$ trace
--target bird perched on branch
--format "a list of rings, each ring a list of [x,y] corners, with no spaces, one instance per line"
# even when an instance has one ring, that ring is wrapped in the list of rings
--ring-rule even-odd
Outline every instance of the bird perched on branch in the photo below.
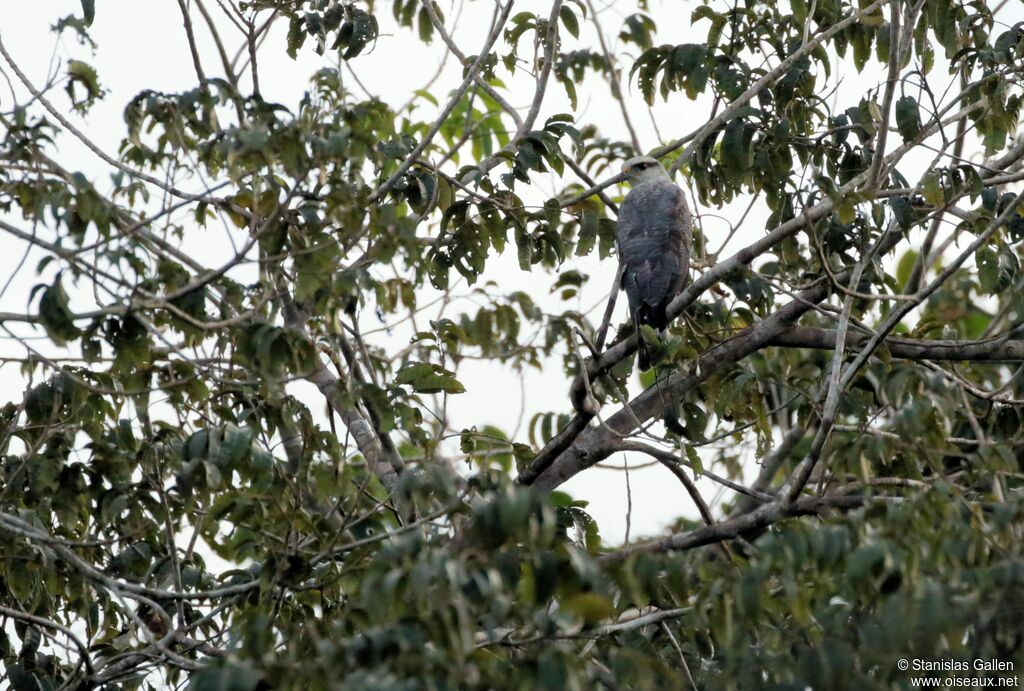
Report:
[[[627,295],[632,318],[638,335],[639,366],[641,370],[650,369],[651,362],[640,331],[644,324],[662,332],[668,324],[666,310],[669,303],[688,283],[692,226],[691,216],[684,194],[657,160],[647,155],[626,160],[621,170],[631,184],[631,190],[619,208],[617,239],[622,276],[621,284]]]

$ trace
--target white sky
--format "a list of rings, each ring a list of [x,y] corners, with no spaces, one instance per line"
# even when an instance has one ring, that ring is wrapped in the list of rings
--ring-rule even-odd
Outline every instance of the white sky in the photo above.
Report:
[[[176,0],[99,0],[91,33],[99,48],[93,56],[68,33],[57,43],[48,28],[62,15],[82,12],[78,0],[6,3],[0,33],[9,52],[38,87],[59,63],[75,57],[94,64],[108,95],[84,119],[68,111],[66,115],[108,153],[115,156],[124,131],[123,106],[140,90],[179,91],[194,87],[195,77]],[[517,439],[525,442],[528,419],[538,411],[568,412],[567,383],[556,362],[548,373],[512,371],[497,364],[466,361],[459,370],[468,393],[448,399],[453,429],[490,423],[511,431],[522,405],[526,413]],[[437,37],[429,47],[390,24],[390,3],[377,3],[383,34],[374,49],[351,63],[363,85],[394,106],[405,102],[436,70],[444,46]],[[284,53],[286,22],[279,22],[260,52],[260,82],[264,98],[294,108],[317,68],[334,64],[333,55],[317,56],[308,41],[294,62]],[[697,515],[679,482],[661,467],[631,472],[633,537],[660,533],[677,517]],[[628,107],[646,150],[660,144],[651,121],[655,120],[666,140],[684,135],[705,120],[711,110],[707,98],[692,102],[680,93],[648,109],[635,88],[627,91]],[[627,498],[623,473],[593,469],[574,478],[562,488],[588,502],[607,542],[619,542],[625,533]],[[628,139],[619,110],[606,85],[591,75],[579,91],[578,123],[595,123],[604,135]],[[689,17],[695,2],[651,1],[651,13],[660,27],[655,43],[704,42],[708,23],[689,29]],[[504,293],[522,289],[553,308],[546,277],[518,270],[514,246],[498,261],[491,260],[483,280],[494,280]],[[593,277],[580,297],[578,309],[597,305],[593,319],[598,321],[615,266],[614,260],[596,261],[596,253],[585,259],[569,258],[562,269],[576,268]],[[453,37],[466,55],[478,54],[493,5],[487,0],[466,3]],[[72,136],[61,136],[55,157],[71,170],[81,170],[103,189],[108,188],[108,168]],[[209,230],[188,234],[181,246],[205,266],[220,266],[231,250],[223,229],[212,223]],[[833,83],[838,75],[845,80],[833,98],[840,111],[855,104],[882,76],[874,62],[859,76],[849,64],[833,69]],[[0,297],[0,311],[27,311],[29,291],[40,281],[33,269],[42,255],[34,250],[9,290]],[[623,19],[636,10],[634,2],[613,2],[599,14],[613,54],[622,50],[616,35]],[[0,234],[0,284],[16,270],[25,249],[21,242]],[[759,204],[729,245],[733,251],[762,235],[767,212]],[[201,19],[194,22],[207,75],[218,76],[220,64]],[[0,368],[3,401],[18,399],[25,382],[14,364]],[[526,108],[532,94],[533,80],[524,74],[509,81],[502,67],[498,73],[510,83],[512,105]],[[553,81],[539,121],[570,108],[561,86]],[[441,100],[461,79],[456,61],[450,58],[441,78],[430,91]],[[706,218],[702,226],[712,248],[717,248],[729,227],[722,220]],[[586,23],[579,42],[565,35],[567,49],[597,45],[591,25]],[[750,199],[723,209],[696,209],[737,220]],[[0,334],[0,355],[23,355],[24,347]],[[535,201],[550,197],[555,187],[541,182],[533,192],[518,191]],[[516,11],[548,12],[549,2],[518,1]],[[74,308],[89,309],[91,297],[68,286]],[[999,19],[1011,24],[1024,16],[1020,3],[1013,3]],[[316,413],[323,407],[319,398],[301,385],[295,387]],[[221,21],[229,52],[241,44],[239,34]],[[717,486],[703,480],[698,484],[707,499],[717,497]],[[12,101],[8,87],[0,81],[0,104],[6,110]],[[60,355],[44,340],[30,342],[48,355]],[[636,46],[627,46],[622,65],[631,66]],[[457,13],[450,2],[440,2],[449,22]],[[68,108],[60,88],[51,93],[60,108]],[[371,313],[364,317],[364,330],[378,325]],[[942,82],[943,65],[935,66],[936,82]],[[213,1],[207,3],[219,20],[224,20]],[[647,462],[646,457],[632,457],[631,464]],[[358,94],[361,89],[349,80],[346,85]],[[901,170],[913,182],[909,165]],[[622,316],[624,300],[620,299],[617,318]],[[404,345],[407,334],[393,334]],[[181,184],[193,190],[199,181]],[[526,393],[525,406],[520,397],[521,387]],[[524,40],[521,55],[530,53]],[[15,84],[20,100],[25,92]],[[621,465],[621,456],[609,460]]]

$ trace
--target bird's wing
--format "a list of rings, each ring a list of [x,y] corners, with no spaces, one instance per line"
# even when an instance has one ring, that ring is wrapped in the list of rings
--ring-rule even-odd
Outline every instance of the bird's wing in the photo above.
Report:
[[[631,309],[636,313],[662,309],[686,282],[689,265],[691,221],[683,192],[671,181],[633,189],[621,205],[618,220],[618,244],[623,270],[622,286],[627,293]]]

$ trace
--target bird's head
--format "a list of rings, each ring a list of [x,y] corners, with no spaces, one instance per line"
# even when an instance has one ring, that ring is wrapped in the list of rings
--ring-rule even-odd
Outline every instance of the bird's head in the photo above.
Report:
[[[633,186],[646,182],[662,178],[669,178],[669,175],[662,165],[655,158],[648,156],[638,156],[625,161],[622,167],[622,173]]]

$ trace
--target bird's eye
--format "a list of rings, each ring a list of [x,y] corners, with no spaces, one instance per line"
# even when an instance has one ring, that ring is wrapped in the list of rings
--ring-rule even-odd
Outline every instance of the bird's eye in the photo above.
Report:
[[[649,164],[645,162],[641,162],[636,164],[635,168],[642,170],[646,169],[649,165]]]

